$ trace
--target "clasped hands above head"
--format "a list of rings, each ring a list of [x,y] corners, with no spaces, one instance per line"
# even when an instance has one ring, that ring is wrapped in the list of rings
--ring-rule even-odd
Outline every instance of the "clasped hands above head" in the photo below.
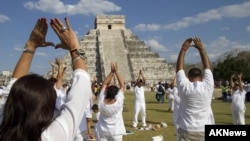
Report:
[[[199,37],[195,37],[193,38],[187,38],[184,42],[182,46],[182,49],[181,50],[185,51],[190,47],[201,48],[202,46],[202,42],[200,38]],[[194,44],[191,45],[192,41]]]

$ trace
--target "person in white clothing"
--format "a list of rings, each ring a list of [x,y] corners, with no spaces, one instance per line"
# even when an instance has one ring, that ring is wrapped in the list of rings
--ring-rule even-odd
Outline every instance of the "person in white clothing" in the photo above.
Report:
[[[90,77],[87,71],[87,67],[84,59],[76,52],[80,49],[80,45],[76,35],[72,29],[67,18],[65,18],[66,26],[57,18],[51,19],[50,24],[52,28],[59,38],[61,42],[54,47],[68,50],[73,61],[72,60],[73,77],[71,89],[68,94],[66,102],[61,110],[59,115],[54,118],[54,113],[56,102],[56,92],[49,80],[45,79],[44,77],[37,74],[29,74],[30,66],[36,50],[40,47],[54,46],[53,42],[46,42],[45,38],[48,30],[48,26],[46,18],[39,18],[36,23],[33,29],[22,53],[17,63],[13,72],[12,78],[6,89],[5,88],[4,93],[9,95],[4,106],[3,117],[0,127],[0,140],[5,141],[69,141],[73,140],[75,134],[79,127],[88,98],[91,93],[91,88]]]
[[[123,110],[124,98],[124,92],[125,88],[124,81],[120,75],[118,71],[118,68],[117,63],[111,63],[111,71],[108,75],[104,80],[101,89],[100,95],[98,99],[98,103],[100,114],[99,119],[95,127],[95,131],[96,135],[98,141],[122,141],[123,136],[126,132],[122,114]],[[110,85],[110,83],[113,77],[117,77],[117,79],[119,83],[120,89],[118,86],[114,85]]]
[[[204,47],[200,38],[197,37],[193,38],[189,38],[185,40],[180,51],[177,62],[176,69],[176,82],[181,103],[179,109],[179,117],[177,121],[178,126],[178,136],[179,134],[178,140],[181,141],[187,140],[198,141],[204,141],[205,137],[205,125],[214,124],[214,118],[212,110],[211,105],[214,89],[214,81],[212,72],[210,67],[210,63]],[[194,42],[193,48],[194,47],[198,49],[201,59],[203,65],[204,71],[203,76],[201,69],[197,68],[191,68],[188,73],[188,76],[186,76],[183,68],[184,64],[184,59],[186,51],[190,48],[192,42]]]
[[[93,104],[92,109],[94,116],[93,120],[94,122],[98,122],[100,114],[98,104]]]
[[[246,92],[246,100],[244,101],[249,102],[250,100],[250,80],[249,80],[244,84],[244,88]]]
[[[134,104],[134,108],[133,121],[132,125],[135,129],[138,125],[138,116],[140,112],[141,116],[142,126],[145,127],[147,126],[146,121],[146,111],[145,96],[144,87],[146,83],[146,81],[143,74],[141,70],[140,69],[139,73],[134,90],[134,97],[135,95]]]
[[[174,98],[174,102],[173,106],[174,104],[173,113],[173,122],[175,127],[177,140],[178,140],[179,134],[178,136],[178,131],[179,125],[178,127],[179,112],[180,98],[178,92],[178,90],[176,86],[176,77],[174,77],[173,82],[171,84],[173,88],[172,90],[173,92],[172,91]]]
[[[168,99],[169,107],[167,111],[169,112],[173,112],[174,110],[174,87],[172,83],[168,89],[167,88],[168,94]]]
[[[92,110],[93,100],[93,96],[92,94],[89,98],[88,104],[84,111],[83,117],[80,124],[79,130],[78,130],[76,135],[74,139],[74,141],[83,141],[85,138],[85,140],[92,139],[96,139],[96,138],[93,132],[92,131],[91,127],[92,123],[91,121],[92,119]]]
[[[71,87],[67,87],[63,86],[63,78],[66,67],[63,63],[59,58],[56,58],[55,64],[52,65],[52,78],[55,77],[56,81],[54,85],[57,95],[56,106],[55,116],[57,116],[63,108],[63,106],[66,102],[66,100],[67,94]],[[93,95],[90,95],[88,103],[83,115],[80,126],[74,138],[74,141],[82,141],[86,138],[87,139],[95,139],[95,137],[93,133],[92,134],[91,125],[92,111],[91,109],[93,101],[92,98]],[[57,72],[54,72],[54,70],[57,70]],[[56,74],[56,76],[53,76],[53,74]]]
[[[245,125],[245,113],[246,109],[245,102],[246,92],[243,87],[242,80],[242,73],[238,74],[239,75],[232,74],[230,80],[230,84],[232,92],[232,96],[231,108],[233,120],[233,124],[236,125]]]
[[[66,69],[66,67],[59,58],[56,58],[54,63],[51,61],[50,63],[52,67],[52,75],[50,79],[49,80],[52,84],[52,86],[53,84],[56,91],[57,96],[56,103],[55,115],[54,115],[55,117],[59,115],[61,108],[61,106],[65,103],[66,97],[66,92],[67,94],[65,87],[64,89],[62,82],[63,84],[63,79],[64,73]]]

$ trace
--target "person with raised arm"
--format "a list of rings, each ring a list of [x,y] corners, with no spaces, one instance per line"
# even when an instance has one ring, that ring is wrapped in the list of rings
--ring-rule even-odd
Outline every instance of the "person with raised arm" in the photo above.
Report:
[[[177,61],[176,70],[176,83],[178,91],[180,98],[179,117],[177,122],[178,126],[178,141],[190,140],[195,141],[205,141],[205,125],[210,124],[214,124],[214,118],[212,110],[211,105],[214,89],[214,81],[213,76],[210,65],[210,62],[202,42],[200,38],[196,37],[194,38],[189,38],[185,40],[179,53]],[[191,68],[188,73],[188,76],[185,75],[184,66],[184,58],[186,53],[190,47],[192,42],[194,42],[193,47],[197,49],[200,55],[203,66],[203,76],[200,68]]]
[[[123,78],[121,77],[119,71],[118,73],[118,68],[117,63],[111,63],[111,70],[104,80],[102,85],[100,95],[98,99],[99,113],[100,111],[99,119],[97,123],[95,128],[97,140],[100,141],[122,141],[123,136],[126,132],[122,114],[123,110],[124,102],[124,93],[125,87]],[[118,79],[119,87],[115,85],[110,84],[114,76]]]
[[[245,116],[246,106],[245,104],[246,92],[243,87],[242,80],[242,73],[241,73],[237,75],[236,74],[232,74],[230,78],[230,83],[232,94],[231,111],[232,111],[233,123],[235,125],[245,125]]]
[[[142,72],[142,70],[139,70],[138,79],[137,77],[136,84],[134,90],[134,98],[135,96],[134,103],[134,108],[133,121],[132,126],[135,128],[137,128],[138,122],[138,116],[140,112],[141,116],[142,127],[146,127],[147,126],[146,121],[146,111],[145,94],[145,89],[144,89],[146,82],[146,80]]]
[[[30,34],[30,36],[25,45],[25,47],[13,72],[12,78],[4,92],[9,96],[4,106],[3,117],[0,127],[0,140],[5,141],[72,141],[79,127],[88,98],[91,93],[90,77],[87,71],[85,60],[78,52],[80,45],[76,35],[70,25],[69,20],[65,17],[66,26],[57,18],[51,19],[50,24],[52,28],[59,38],[61,42],[54,47],[58,48],[62,48],[69,51],[72,59],[73,79],[71,89],[68,94],[67,99],[58,116],[54,117],[54,113],[56,104],[56,91],[49,81],[43,77],[37,74],[29,74],[30,65],[37,49],[40,47],[54,46],[52,42],[45,42],[48,26],[46,18],[39,18]]]

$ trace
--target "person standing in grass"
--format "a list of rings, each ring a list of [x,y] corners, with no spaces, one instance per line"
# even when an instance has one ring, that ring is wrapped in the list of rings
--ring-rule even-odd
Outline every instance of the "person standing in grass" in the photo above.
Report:
[[[240,73],[240,74],[236,76],[235,74],[231,75],[230,82],[232,93],[232,99],[231,108],[233,120],[233,124],[236,125],[245,125],[245,113],[246,109],[245,102],[246,92],[243,87],[242,80],[242,73]],[[232,80],[236,77],[236,81]]]
[[[101,141],[122,141],[122,137],[126,132],[122,114],[124,101],[124,93],[125,87],[123,78],[122,78],[118,72],[118,68],[117,63],[111,63],[111,71],[105,79],[104,79],[99,98],[98,99],[98,103],[100,115],[97,123],[95,128],[95,132],[98,139],[96,140]],[[113,77],[115,77],[115,75],[117,79],[120,87],[113,85],[110,84]]]
[[[141,70],[140,69],[139,74],[137,80],[136,85],[134,89],[134,97],[135,95],[134,104],[134,110],[133,121],[132,125],[135,129],[137,127],[138,123],[138,115],[140,112],[141,116],[142,126],[144,127],[148,126],[146,124],[146,111],[145,96],[144,87],[146,83],[146,81],[143,74]]]
[[[210,65],[210,62],[202,43],[201,39],[197,37],[193,38],[189,38],[185,40],[179,53],[176,68],[176,82],[180,98],[179,117],[177,123],[179,127],[178,130],[178,141],[188,141],[186,140],[195,141],[204,141],[205,137],[205,125],[210,124],[214,124],[214,118],[212,110],[211,105],[214,89],[214,81],[213,76]],[[184,59],[186,52],[190,47],[192,42],[194,42],[194,46],[199,52],[203,66],[203,76],[201,69],[197,68],[191,68],[188,73],[188,76],[185,75],[184,68]]]

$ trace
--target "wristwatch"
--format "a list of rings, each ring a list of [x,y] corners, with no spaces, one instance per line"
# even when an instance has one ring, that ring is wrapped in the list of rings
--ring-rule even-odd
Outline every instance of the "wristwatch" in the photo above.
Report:
[[[24,53],[29,53],[34,54],[34,51],[30,50],[28,47],[24,47],[23,50]]]
[[[80,57],[82,58],[80,59],[86,60],[87,59],[85,51],[81,48],[77,48],[79,49],[75,49],[69,52],[71,53],[71,54],[75,52],[76,52],[76,54]]]

